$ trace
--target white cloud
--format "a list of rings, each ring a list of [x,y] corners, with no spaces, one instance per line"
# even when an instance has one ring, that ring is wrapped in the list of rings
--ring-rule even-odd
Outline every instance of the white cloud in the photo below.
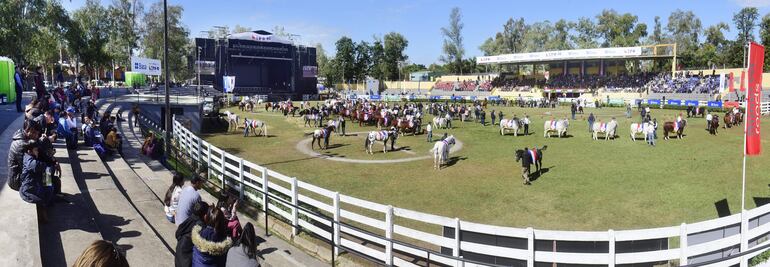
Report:
[[[735,3],[742,7],[766,7],[770,6],[770,0],[733,0]]]

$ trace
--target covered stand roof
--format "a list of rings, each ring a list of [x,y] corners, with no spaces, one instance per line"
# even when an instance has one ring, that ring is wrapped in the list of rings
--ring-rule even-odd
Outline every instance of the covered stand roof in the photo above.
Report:
[[[676,58],[676,44],[662,44],[658,45],[629,47],[601,48],[568,50],[537,52],[527,53],[507,54],[492,56],[486,56],[476,57],[477,64],[521,64],[544,63],[583,60],[612,59],[645,59],[672,58]]]

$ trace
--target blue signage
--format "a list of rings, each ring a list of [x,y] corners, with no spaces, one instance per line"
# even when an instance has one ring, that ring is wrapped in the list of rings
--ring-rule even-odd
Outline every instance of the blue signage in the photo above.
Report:
[[[681,100],[667,100],[667,104],[670,105],[681,105]]]
[[[463,98],[462,96],[452,96],[451,99],[455,101],[460,100],[464,99]]]
[[[649,105],[659,105],[661,104],[661,100],[657,99],[649,99],[648,102]]]
[[[379,95],[370,95],[369,98],[371,100],[381,100],[381,96]]]
[[[440,100],[441,98],[441,96],[430,96],[430,99],[435,100]]]
[[[477,96],[470,96],[470,100],[475,101],[477,98]]]
[[[488,95],[487,100],[493,101],[496,101],[502,99],[498,96],[489,96]]]
[[[709,101],[708,103],[708,107],[716,107],[721,108],[723,104],[721,101]]]
[[[693,100],[687,100],[686,102],[685,100],[685,105],[688,106],[697,106],[699,105],[699,101]]]
[[[410,94],[408,99],[412,100],[416,99],[416,97],[413,93],[411,96]]]

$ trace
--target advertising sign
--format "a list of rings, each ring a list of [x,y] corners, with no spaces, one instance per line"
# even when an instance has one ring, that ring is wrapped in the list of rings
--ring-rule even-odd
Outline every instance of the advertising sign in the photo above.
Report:
[[[686,106],[697,106],[699,105],[699,101],[693,100],[686,100],[685,103]]]
[[[708,107],[712,107],[721,108],[722,106],[722,102],[720,101],[709,101],[708,103]]]
[[[667,104],[670,105],[681,105],[681,100],[667,100]]]
[[[235,87],[235,76],[223,76],[223,85],[225,93],[232,93]]]
[[[131,61],[132,71],[148,75],[161,76],[161,61],[156,59],[152,59],[137,57],[131,57]]]
[[[661,101],[662,100],[656,99],[651,99],[647,101],[648,103],[648,105],[660,105]]]
[[[303,71],[303,78],[308,78],[317,77],[318,71],[318,67],[316,66],[304,66],[302,67]]]

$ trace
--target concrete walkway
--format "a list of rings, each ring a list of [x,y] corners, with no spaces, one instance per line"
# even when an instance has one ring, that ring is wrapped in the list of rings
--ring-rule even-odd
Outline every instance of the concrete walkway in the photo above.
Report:
[[[164,194],[171,182],[172,172],[168,170],[157,162],[146,157],[140,153],[143,140],[139,128],[130,129],[127,120],[123,122],[118,122],[118,127],[119,131],[124,138],[124,142],[123,149],[125,162],[146,185],[155,195],[160,196]],[[267,266],[328,266],[329,264],[321,261],[309,255],[305,252],[289,244],[285,241],[273,235],[264,240],[259,246],[259,250],[263,252],[262,256]],[[216,198],[204,190],[200,191],[203,200],[211,203],[216,203]],[[244,214],[239,213],[239,218],[243,226],[249,221],[256,226],[261,225]],[[121,111],[124,119],[128,120],[131,115],[129,114],[130,104],[126,104],[121,107]],[[258,236],[265,237],[264,229],[258,227],[256,228]],[[164,220],[166,217],[159,217]],[[164,224],[173,225],[167,222]]]

